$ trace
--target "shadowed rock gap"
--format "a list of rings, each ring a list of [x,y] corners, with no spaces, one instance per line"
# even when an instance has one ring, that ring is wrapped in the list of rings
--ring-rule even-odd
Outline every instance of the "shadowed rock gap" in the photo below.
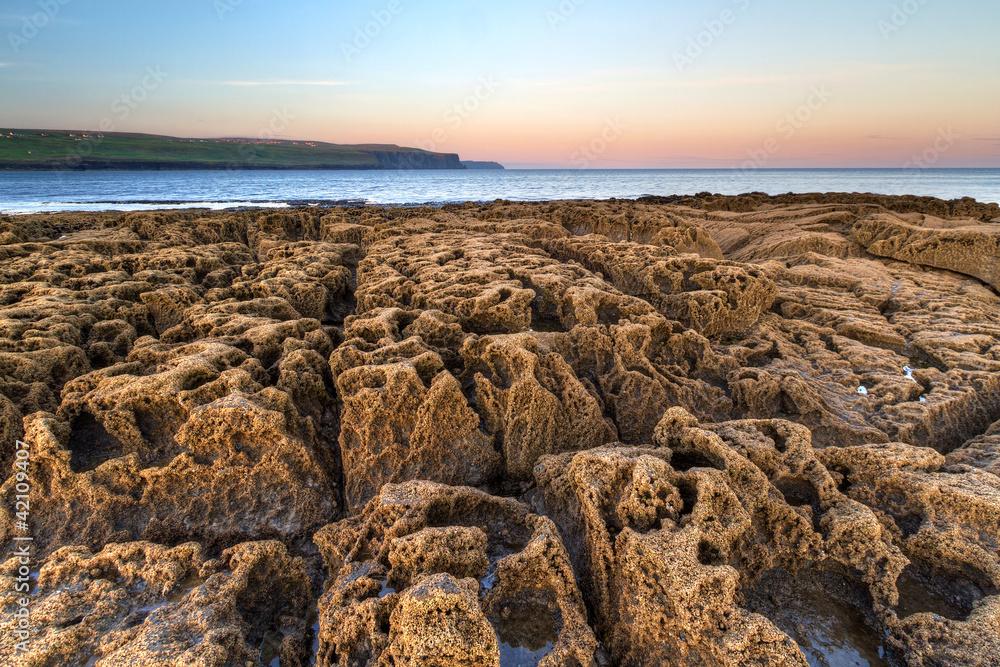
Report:
[[[121,442],[109,434],[103,426],[91,415],[85,413],[73,421],[71,428],[72,434],[68,445],[72,454],[71,467],[74,472],[79,473],[93,470],[106,461],[118,458],[124,455],[124,447]]]

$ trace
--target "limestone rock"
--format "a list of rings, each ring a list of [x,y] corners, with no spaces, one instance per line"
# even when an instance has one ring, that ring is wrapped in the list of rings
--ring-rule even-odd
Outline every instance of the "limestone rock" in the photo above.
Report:
[[[488,337],[467,341],[461,350],[467,374],[474,381],[476,402],[487,433],[497,441],[503,453],[507,475],[516,479],[527,479],[540,455],[600,446],[615,439],[615,429],[604,420],[600,405],[577,378],[572,369],[558,354],[541,354],[535,337],[523,334],[518,336]]]
[[[699,428],[693,417],[679,409],[671,409],[657,428],[655,445],[642,448],[609,447],[543,459],[535,471],[547,512],[557,519],[575,565],[589,606],[594,610],[598,630],[618,664],[689,664],[693,659],[708,664],[807,664],[800,647],[811,638],[780,616],[766,617],[755,590],[770,577],[805,571],[849,588],[860,587],[876,602],[861,613],[876,614],[905,561],[871,511],[839,493],[833,478],[815,458],[806,429],[784,422],[731,422]],[[831,598],[839,609],[853,609],[851,601]],[[871,629],[867,641],[878,645],[877,630]]]
[[[986,471],[1000,476],[1000,422],[997,422],[983,435],[971,440],[960,448],[954,451],[945,458],[951,468],[957,471],[966,471],[965,466]]]
[[[675,254],[673,250],[629,243],[610,243],[598,236],[585,236],[572,239],[561,239],[548,242],[543,246],[554,256],[578,261],[589,269],[605,276],[619,290],[648,302],[667,318],[677,320],[707,336],[738,334],[750,328],[771,305],[778,294],[773,282],[756,267],[727,262]]]
[[[501,466],[501,460],[488,436],[480,428],[480,418],[468,403],[456,378],[446,370],[440,357],[415,337],[402,342],[375,348],[358,339],[355,347],[348,342],[334,354],[332,362],[343,407],[341,414],[340,446],[345,478],[345,494],[351,509],[359,509],[376,494],[383,484],[419,478],[453,484],[481,485],[493,481]]]
[[[469,488],[448,487],[427,482],[410,482],[399,485],[388,484],[358,515],[322,529],[315,537],[330,573],[325,592],[319,603],[319,650],[316,665],[326,667],[354,660],[364,665],[375,665],[390,659],[407,665],[497,665],[513,661],[550,666],[593,665],[597,644],[586,622],[587,616],[566,551],[554,524],[514,500],[497,498]]]
[[[32,633],[29,653],[15,654],[13,629],[17,626],[17,558],[0,564],[0,579],[4,584],[0,599],[0,656],[28,664],[99,664],[117,667],[138,664],[163,666],[189,664],[221,667],[231,665],[258,664],[258,657],[266,656],[264,664],[280,657],[282,664],[305,664],[304,632],[310,595],[309,584],[302,562],[289,556],[283,545],[275,542],[245,543],[224,552],[219,559],[206,559],[202,547],[194,542],[171,548],[143,542],[111,545],[95,555],[84,548],[67,547],[54,553],[32,583]]]
[[[972,201],[852,194],[718,196],[704,194],[636,200],[467,204],[432,207],[349,207],[0,216],[0,496],[15,497],[14,440],[28,442],[31,513],[33,603],[39,625],[32,664],[187,664],[380,665],[794,665],[857,662],[875,666],[998,665],[1000,330],[996,243],[1000,206]],[[24,533],[14,504],[0,506],[0,542]],[[0,630],[13,628],[17,600],[0,592]],[[20,563],[7,561],[0,575],[15,584]]]
[[[820,453],[821,460],[841,478],[840,486],[851,497],[871,507],[909,561],[897,582],[894,608],[885,625],[902,646],[909,664],[988,664],[1000,657],[1000,594],[1000,484],[996,476],[976,469],[958,474],[941,472],[946,459],[935,451],[903,445],[888,445],[864,448],[830,448]]]
[[[125,446],[93,419],[75,421],[73,426],[42,413],[30,421],[24,438],[31,448],[33,533],[39,553],[44,555],[64,544],[88,545],[96,549],[110,542],[143,539],[167,542],[196,538],[219,546],[260,537],[303,538],[338,514],[334,485],[317,450],[291,432],[281,396],[264,391],[253,397],[232,394],[195,409],[173,439],[175,449],[159,460],[148,461],[138,452],[126,452]],[[0,530],[6,540],[14,534],[14,507],[3,508]],[[1,488],[13,490],[14,478]]]
[[[995,225],[973,224],[962,226],[949,226],[944,229],[913,225],[887,216],[873,216],[857,223],[852,231],[855,239],[871,254],[882,257],[887,257],[915,264],[949,270],[975,277],[1000,289],[1000,229]]]

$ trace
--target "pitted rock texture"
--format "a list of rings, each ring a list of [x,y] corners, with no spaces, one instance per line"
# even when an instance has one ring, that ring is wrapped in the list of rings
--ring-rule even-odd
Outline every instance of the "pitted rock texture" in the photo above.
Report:
[[[589,235],[572,239],[558,239],[545,242],[542,246],[554,256],[578,262],[604,276],[619,289],[652,305],[663,315],[709,336],[724,333],[740,333],[755,323],[774,301],[776,290],[770,278],[754,267],[727,262],[689,256],[676,256],[675,249],[629,243],[609,243],[606,237]]]
[[[563,543],[552,520],[532,514],[526,506],[513,500],[497,498],[470,488],[440,486],[429,482],[412,482],[386,486],[358,516],[324,528],[315,536],[330,574],[326,591],[319,603],[319,666],[343,665],[367,654],[370,664],[437,665],[510,665],[509,659],[533,657],[545,666],[591,664],[597,643],[586,621],[586,611]]]
[[[614,446],[542,460],[536,471],[546,510],[561,518],[563,534],[577,536],[568,546],[600,630],[617,664],[748,664],[806,665],[806,657],[795,642],[804,639],[757,610],[749,592],[763,577],[804,571],[834,578],[854,568],[849,586],[863,590],[876,600],[885,597],[904,561],[871,510],[840,495],[832,477],[816,459],[806,428],[785,422],[728,422],[701,429],[690,414],[674,407],[658,426],[653,445],[640,448]],[[874,615],[873,608],[857,611]]]
[[[971,440],[949,454],[946,459],[954,472],[964,472],[970,468],[984,470],[1000,477],[1000,422],[997,422],[983,435]]]
[[[20,657],[24,664],[97,664],[122,667],[133,664],[218,666],[254,664],[265,654],[264,665],[277,658],[284,664],[306,664],[307,650],[304,640],[311,590],[302,561],[291,558],[282,544],[275,542],[244,543],[221,554],[218,559],[206,559],[201,545],[190,543],[171,548],[140,542],[111,545],[95,555],[83,547],[66,547],[53,554],[38,575],[34,597],[33,622],[37,632],[29,640],[30,651]],[[0,648],[7,655],[13,655],[16,599],[12,583],[17,579],[17,559],[0,564],[0,578],[5,584],[0,600],[4,615]]]
[[[910,224],[891,217],[874,216],[855,225],[852,231],[853,238],[872,255],[892,258],[914,264],[949,270],[977,277],[986,283],[1000,288],[1000,229],[976,224],[957,225],[944,223],[939,227],[929,227],[924,219],[924,225]]]
[[[29,565],[0,557],[0,663],[12,660],[21,584],[29,589],[34,632],[27,664],[300,665],[349,666],[512,665],[854,665],[1000,665],[1000,305],[997,251],[1000,207],[972,201],[866,195],[700,196],[633,201],[465,204],[438,208],[306,208],[282,211],[168,212],[0,217],[0,540],[9,553],[16,537],[32,536]],[[29,513],[12,502],[29,481]]]

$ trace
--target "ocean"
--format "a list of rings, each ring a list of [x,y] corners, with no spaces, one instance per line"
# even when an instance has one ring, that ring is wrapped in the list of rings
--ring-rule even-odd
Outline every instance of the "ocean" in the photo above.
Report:
[[[1000,203],[1000,169],[765,169],[748,172],[733,170],[510,170],[428,171],[173,171],[151,172],[0,172],[0,213],[15,214],[77,210],[143,210],[167,208],[204,208],[220,209],[244,206],[275,207],[315,204],[440,204],[501,199],[520,201],[575,199],[635,198],[645,195],[683,195],[704,192],[731,195],[752,192],[773,194],[827,192],[858,192],[895,195],[909,194],[950,199],[971,197],[985,203]]]

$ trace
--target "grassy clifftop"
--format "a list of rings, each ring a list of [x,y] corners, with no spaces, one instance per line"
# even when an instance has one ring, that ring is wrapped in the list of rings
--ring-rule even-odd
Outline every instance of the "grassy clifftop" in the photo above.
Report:
[[[0,129],[0,170],[47,170],[64,169],[87,170],[266,169],[464,169],[458,155],[432,152],[393,145],[342,145],[319,142],[228,138],[218,139],[189,139],[155,135],[71,131]]]

